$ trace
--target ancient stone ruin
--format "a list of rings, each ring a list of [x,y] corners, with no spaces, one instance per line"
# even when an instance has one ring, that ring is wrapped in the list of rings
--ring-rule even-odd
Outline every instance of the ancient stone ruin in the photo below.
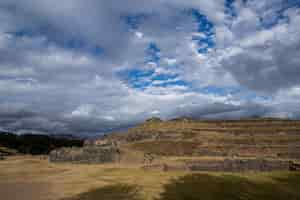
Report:
[[[91,146],[86,146],[82,148],[63,148],[55,150],[50,153],[49,158],[51,162],[61,162],[82,163],[88,163],[86,164],[93,163],[100,163],[98,164],[105,163],[109,163],[118,162],[120,159],[120,152],[118,148],[110,146],[105,147]]]
[[[184,163],[178,164],[167,164],[169,163],[161,164],[145,165],[142,169],[149,170],[175,171],[202,171],[223,172],[234,172],[257,171],[263,172],[278,171],[296,171],[300,170],[300,165],[295,163],[291,161],[267,160],[263,159],[226,159],[224,160],[210,160],[192,161]]]
[[[288,161],[273,160],[259,159],[226,159],[222,161],[209,161],[193,162],[187,163],[187,168],[192,171],[214,171],[233,172],[254,171],[266,171],[264,172],[281,170],[288,171],[290,166],[290,162]]]
[[[109,163],[118,161],[126,163],[136,164],[146,169],[157,169],[165,171],[179,170],[194,171],[219,171],[232,172],[255,171],[277,171],[286,170],[294,171],[300,169],[299,163],[300,153],[300,121],[267,119],[223,120],[212,121],[198,120],[200,121],[185,118],[163,121],[157,118],[151,118],[145,122],[129,129],[125,132],[107,134],[97,139],[93,139],[85,142],[85,146],[81,148],[59,149],[50,153],[50,161],[57,162],[88,163]]]

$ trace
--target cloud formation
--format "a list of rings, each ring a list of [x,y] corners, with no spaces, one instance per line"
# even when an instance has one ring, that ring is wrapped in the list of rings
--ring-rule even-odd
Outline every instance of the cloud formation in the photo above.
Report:
[[[67,0],[63,1],[43,0],[1,0],[0,7],[0,129],[22,132],[31,131],[50,133],[97,134],[129,126],[154,116],[166,119],[187,116],[198,118],[233,118],[257,116],[267,116],[299,118],[300,77],[300,2],[296,0],[211,0],[155,0],[151,1],[141,0],[108,1],[100,0]]]

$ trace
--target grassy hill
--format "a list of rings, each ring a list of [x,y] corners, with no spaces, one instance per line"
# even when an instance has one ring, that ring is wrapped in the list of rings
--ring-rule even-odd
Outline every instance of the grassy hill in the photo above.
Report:
[[[162,156],[193,156],[202,157],[206,156],[215,157],[228,157],[255,158],[260,157],[278,159],[300,159],[300,121],[292,120],[273,119],[269,118],[265,119],[224,120],[195,120],[182,118],[168,121],[162,121],[157,119],[149,120],[123,133],[115,133],[105,136],[97,141],[106,140],[111,140],[118,141],[124,146],[130,149],[147,153],[151,153]]]

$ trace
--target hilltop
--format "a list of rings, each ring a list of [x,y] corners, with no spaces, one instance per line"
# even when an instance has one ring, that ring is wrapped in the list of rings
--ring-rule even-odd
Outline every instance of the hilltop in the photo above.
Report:
[[[183,118],[168,121],[154,120],[149,120],[123,133],[115,133],[104,136],[95,142],[95,144],[100,143],[104,140],[110,140],[119,142],[121,144],[126,144],[130,148],[150,153],[154,153],[158,155],[173,156],[226,156],[255,157],[291,158],[300,159],[300,121],[275,119],[256,119],[234,120],[196,120]]]
[[[223,120],[197,120],[186,118],[182,118],[165,121],[156,118],[152,118],[132,128],[125,132],[107,134],[96,140],[87,142],[85,148],[78,150],[66,150],[62,153],[52,154],[52,160],[58,160],[63,161],[65,156],[66,160],[75,159],[70,161],[89,162],[93,162],[93,158],[105,155],[105,159],[100,162],[109,162],[114,161],[143,164],[146,167],[154,167],[163,168],[167,166],[171,167],[186,169],[196,168],[206,170],[253,170],[278,170],[291,168],[290,163],[300,159],[300,121],[294,120],[287,120],[267,118],[263,119]]]

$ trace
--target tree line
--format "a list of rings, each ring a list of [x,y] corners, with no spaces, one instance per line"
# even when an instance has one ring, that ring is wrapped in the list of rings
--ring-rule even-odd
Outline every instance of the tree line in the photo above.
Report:
[[[17,150],[20,153],[24,154],[41,155],[48,154],[53,150],[57,148],[66,147],[82,147],[84,142],[83,140],[70,138],[63,138],[46,135],[28,134],[18,135],[10,133],[4,132],[0,132],[0,146],[2,146],[8,148]]]

